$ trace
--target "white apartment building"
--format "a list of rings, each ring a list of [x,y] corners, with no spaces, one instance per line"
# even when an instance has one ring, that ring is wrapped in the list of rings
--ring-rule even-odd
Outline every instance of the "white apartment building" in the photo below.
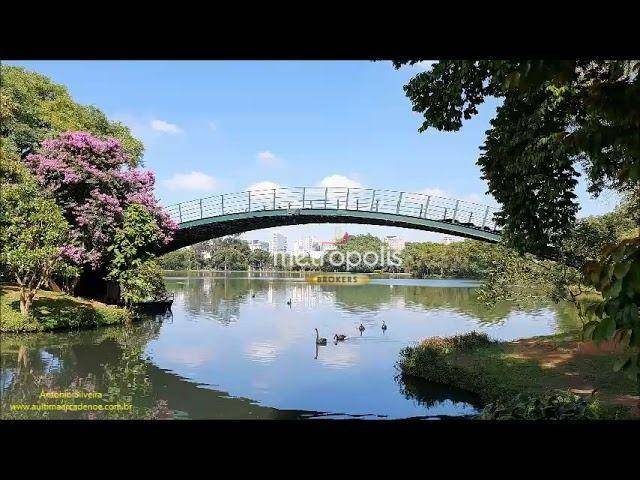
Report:
[[[268,251],[270,250],[269,242],[268,242],[255,239],[250,241],[249,242],[249,247],[251,251],[258,250],[258,249]]]
[[[462,239],[451,235],[443,234],[441,243],[446,244],[444,245],[449,244],[459,241],[463,240]]]
[[[287,237],[277,232],[272,234],[272,239],[269,245],[270,249],[269,250],[271,254],[275,254],[279,253],[281,254],[287,252]]]
[[[300,257],[304,257],[309,256],[312,258],[318,258],[322,255],[321,242],[311,236],[306,236],[301,239],[295,240],[293,248],[293,255]]]
[[[404,248],[406,243],[403,238],[395,235],[389,235],[384,237],[384,241],[388,246],[390,250],[400,251]]]

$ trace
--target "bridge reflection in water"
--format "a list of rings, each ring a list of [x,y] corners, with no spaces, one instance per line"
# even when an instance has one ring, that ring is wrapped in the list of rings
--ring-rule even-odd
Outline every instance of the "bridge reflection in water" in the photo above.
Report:
[[[295,187],[255,190],[213,196],[181,203],[167,207],[172,219],[180,225],[174,241],[164,250],[169,251],[212,238],[258,229],[280,226],[313,223],[355,223],[393,226],[438,232],[490,242],[498,242],[501,236],[494,219],[497,210],[489,206],[476,203],[424,194],[376,189],[337,187]]]

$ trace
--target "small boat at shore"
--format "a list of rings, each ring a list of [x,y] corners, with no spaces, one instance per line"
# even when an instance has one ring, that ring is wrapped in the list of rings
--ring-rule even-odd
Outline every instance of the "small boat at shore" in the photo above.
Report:
[[[163,314],[170,310],[174,299],[173,293],[162,298],[139,302],[132,303],[132,308],[139,312],[148,314],[155,315]]]

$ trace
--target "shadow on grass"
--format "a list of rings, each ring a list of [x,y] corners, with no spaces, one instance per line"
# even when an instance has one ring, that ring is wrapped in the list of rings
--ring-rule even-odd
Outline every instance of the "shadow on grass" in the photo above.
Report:
[[[128,312],[122,309],[108,306],[94,305],[75,298],[49,292],[43,292],[37,296],[32,305],[28,317],[23,316],[20,312],[20,304],[17,289],[4,287],[0,289],[3,303],[3,312],[8,318],[3,318],[3,331],[9,332],[44,331],[91,328],[104,325],[123,324],[128,320],[129,316]]]

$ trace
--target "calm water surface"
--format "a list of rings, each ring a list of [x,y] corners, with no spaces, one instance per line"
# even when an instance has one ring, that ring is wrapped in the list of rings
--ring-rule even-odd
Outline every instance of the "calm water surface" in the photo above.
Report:
[[[542,305],[523,311],[505,303],[488,310],[475,300],[473,280],[376,279],[361,286],[324,286],[308,284],[298,277],[250,276],[246,273],[201,275],[166,277],[167,288],[176,294],[171,315],[146,319],[129,328],[120,327],[68,333],[2,336],[1,362],[2,416],[22,418],[180,418],[243,419],[348,418],[435,418],[476,414],[480,404],[470,393],[399,376],[394,366],[401,348],[429,336],[443,336],[475,330],[487,332],[492,338],[506,340],[548,334],[574,327],[572,314],[566,306]],[[38,403],[41,391],[80,391],[102,392],[104,402],[133,404],[132,412],[10,412],[11,403]],[[329,340],[328,345],[316,347],[314,327]],[[348,335],[347,340],[334,345],[331,339],[335,333]],[[388,327],[386,333],[380,328],[384,319]],[[357,328],[362,323],[366,329],[361,335]]]

